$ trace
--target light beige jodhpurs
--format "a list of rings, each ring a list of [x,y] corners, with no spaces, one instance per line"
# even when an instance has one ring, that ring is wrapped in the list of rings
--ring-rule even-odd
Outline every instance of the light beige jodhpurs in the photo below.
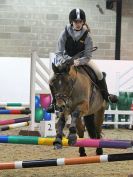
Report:
[[[92,69],[95,73],[98,79],[98,80],[102,80],[103,78],[103,74],[101,70],[100,72],[100,70],[96,64],[91,60],[88,62],[88,64]]]

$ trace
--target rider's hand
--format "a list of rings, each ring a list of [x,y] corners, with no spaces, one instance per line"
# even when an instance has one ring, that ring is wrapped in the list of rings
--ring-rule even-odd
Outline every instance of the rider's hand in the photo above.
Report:
[[[80,62],[80,61],[81,60],[77,59],[75,60],[74,61],[74,66],[79,66]]]

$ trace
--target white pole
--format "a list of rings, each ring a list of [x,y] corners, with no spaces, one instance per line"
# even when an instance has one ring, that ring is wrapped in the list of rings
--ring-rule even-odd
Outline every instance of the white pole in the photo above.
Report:
[[[118,109],[116,108],[115,120],[114,121],[116,124],[114,126],[117,130],[118,128]]]
[[[30,128],[33,132],[35,128],[35,84],[36,70],[36,61],[37,55],[36,51],[33,51],[31,55],[31,68],[30,72],[31,70],[30,75],[31,73],[30,78],[31,76],[30,83],[30,101],[31,115],[31,119]]]

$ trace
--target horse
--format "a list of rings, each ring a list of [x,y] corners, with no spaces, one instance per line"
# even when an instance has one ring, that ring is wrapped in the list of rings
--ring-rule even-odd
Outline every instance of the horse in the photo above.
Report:
[[[57,66],[53,63],[52,62],[52,67],[54,74],[54,76],[50,79],[50,83],[49,83],[53,89],[53,92],[55,96],[56,102],[56,106],[61,110],[59,116],[60,114],[59,119],[56,128],[57,128],[57,132],[55,140],[53,144],[55,149],[59,149],[62,148],[62,143],[63,131],[68,115],[71,115],[71,121],[69,129],[68,139],[68,143],[70,146],[75,144],[77,140],[77,136],[78,134],[79,138],[83,138],[84,136],[85,126],[88,133],[88,134],[91,138],[100,139],[101,137],[102,126],[104,118],[104,112],[106,108],[107,104],[103,98],[101,94],[100,90],[96,84],[88,74],[85,69],[85,68],[89,66],[84,67],[80,66],[75,66],[73,65],[73,61],[69,60],[65,61],[61,66]],[[85,148],[83,147],[79,147],[79,152],[80,156],[86,156]],[[99,155],[103,154],[103,149],[101,148],[96,148],[96,154]],[[84,123],[83,125],[83,121],[84,119]]]

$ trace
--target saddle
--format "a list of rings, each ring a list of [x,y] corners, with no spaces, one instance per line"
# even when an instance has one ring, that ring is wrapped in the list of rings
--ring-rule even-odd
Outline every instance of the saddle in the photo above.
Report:
[[[96,86],[99,87],[98,84],[98,80],[97,76],[92,68],[88,65],[81,65],[83,66],[78,66],[80,69],[80,67],[83,68],[83,69],[88,75]],[[103,73],[103,77],[106,78],[106,73],[105,72],[101,72]]]
[[[83,65],[76,67],[80,69],[81,67],[88,75],[96,86],[98,87],[98,79],[95,73],[92,68],[88,65]]]

